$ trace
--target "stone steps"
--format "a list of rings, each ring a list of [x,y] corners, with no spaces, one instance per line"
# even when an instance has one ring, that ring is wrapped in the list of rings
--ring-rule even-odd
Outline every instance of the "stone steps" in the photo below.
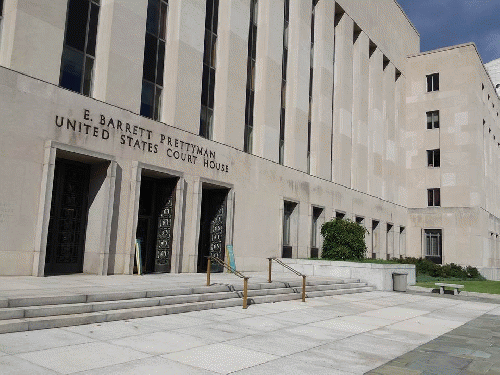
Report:
[[[15,297],[0,300],[0,333],[27,331],[129,319],[235,306],[242,306],[243,286],[239,284],[232,285],[221,284],[205,287],[154,290],[128,291],[50,296]],[[301,299],[302,287],[302,279],[297,281],[264,283],[249,283],[248,298],[248,305]],[[306,294],[308,298],[370,291],[374,288],[358,280],[325,279],[325,280],[308,280],[306,286]]]

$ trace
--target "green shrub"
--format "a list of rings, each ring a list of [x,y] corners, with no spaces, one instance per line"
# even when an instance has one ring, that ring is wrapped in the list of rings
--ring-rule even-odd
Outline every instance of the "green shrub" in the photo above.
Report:
[[[337,218],[333,220],[325,223],[321,226],[321,234],[324,239],[321,256],[323,259],[336,260],[361,260],[365,258],[366,247],[365,238],[366,228],[357,223],[347,220]]]
[[[441,279],[472,280],[486,280],[479,272],[477,268],[471,266],[463,267],[453,263],[442,265],[437,264],[425,258],[417,258],[407,257],[409,258],[392,259],[398,263],[411,264],[415,264],[417,279],[425,281],[430,280]]]

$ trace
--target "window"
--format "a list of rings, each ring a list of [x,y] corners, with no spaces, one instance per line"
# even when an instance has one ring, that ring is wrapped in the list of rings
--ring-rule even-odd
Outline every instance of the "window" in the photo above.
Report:
[[[312,122],[311,124],[312,108],[312,101],[313,79],[313,75],[314,53],[314,45],[315,35],[314,31],[315,23],[315,10],[318,0],[312,0],[311,28],[311,33],[310,56],[310,65],[309,88],[309,100],[308,123],[307,158],[307,173],[310,173],[311,161],[311,130]]]
[[[440,167],[440,149],[435,149],[433,150],[427,150],[427,157],[428,163],[427,161],[428,167],[436,167],[434,168]]]
[[[248,50],[247,73],[246,101],[245,114],[244,150],[246,153],[252,153],[253,139],[253,117],[254,107],[255,85],[256,46],[257,34],[258,0],[251,0],[250,9],[250,22],[249,31]]]
[[[440,188],[434,188],[432,189],[428,189],[428,205],[429,207],[434,206],[440,206]]]
[[[292,215],[295,209],[296,203],[292,202],[284,201],[283,225],[283,249],[282,258],[292,258],[292,236],[291,227]]]
[[[282,79],[281,100],[280,123],[280,130],[279,153],[279,164],[284,164],[284,153],[285,133],[286,91],[287,69],[288,43],[289,12],[289,0],[284,0],[284,17],[283,40],[282,67]]]
[[[318,229],[319,219],[323,211],[323,209],[318,207],[313,207],[312,218],[311,239],[311,258],[318,258],[319,256],[318,241]]]
[[[68,5],[65,35],[61,64],[60,79],[59,84],[63,87],[87,96],[91,96],[93,80],[97,31],[100,0],[69,0]]]
[[[143,69],[143,76],[140,114],[154,120],[160,120],[161,99],[163,86],[163,81],[166,39],[168,4],[167,0],[149,0],[147,14],[145,42]]]
[[[343,219],[345,217],[345,213],[344,212],[336,211],[336,219]]]
[[[0,0],[0,41],[1,43],[2,29],[3,13],[3,4],[4,0]]]
[[[439,111],[431,111],[426,113],[427,117],[427,129],[433,129],[438,128],[440,127],[439,118]]]
[[[427,92],[438,91],[439,91],[439,73],[433,73],[435,74],[428,75],[426,76],[427,80]]]
[[[218,10],[219,0],[206,0],[206,7],[205,30],[203,68],[201,104],[200,123],[200,135],[211,140],[213,136],[213,120],[215,84],[216,64],[217,35],[218,23]]]
[[[425,257],[435,262],[435,263],[442,264],[442,229],[425,229]]]

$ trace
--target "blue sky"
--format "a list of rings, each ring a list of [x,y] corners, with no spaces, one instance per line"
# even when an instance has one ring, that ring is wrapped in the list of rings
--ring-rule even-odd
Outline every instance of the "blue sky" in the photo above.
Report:
[[[421,51],[431,50],[447,46],[469,42],[475,42],[485,64],[500,57],[500,0],[397,0],[419,32],[421,37]]]

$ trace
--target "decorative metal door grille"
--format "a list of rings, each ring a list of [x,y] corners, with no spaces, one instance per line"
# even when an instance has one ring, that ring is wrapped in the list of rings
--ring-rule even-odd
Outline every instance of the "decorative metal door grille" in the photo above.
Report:
[[[165,205],[161,210],[158,219],[158,225],[156,247],[155,272],[169,272],[171,267],[172,242],[173,230],[174,202],[174,192],[172,192],[168,198]]]
[[[226,216],[226,201],[224,197],[219,207],[216,212],[214,217],[210,224],[210,237],[209,254],[220,259],[224,260],[225,252],[225,238]],[[222,272],[222,266],[212,263],[212,272]]]
[[[52,205],[48,233],[45,272],[49,274],[58,274],[82,272],[84,246],[85,239],[87,218],[87,207],[90,167],[81,163],[57,160],[54,177]]]

